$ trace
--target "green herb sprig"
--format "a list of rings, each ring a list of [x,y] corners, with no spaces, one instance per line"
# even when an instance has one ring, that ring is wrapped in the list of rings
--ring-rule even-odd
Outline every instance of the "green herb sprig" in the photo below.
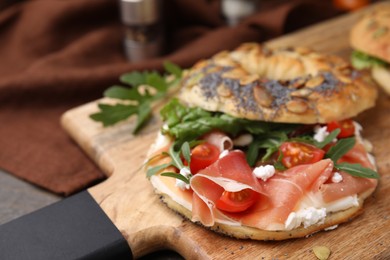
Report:
[[[190,169],[189,167],[184,165],[181,156],[187,161],[189,166],[191,161],[191,157],[190,150],[192,146],[200,142],[194,142],[190,144],[189,142],[185,142],[181,145],[180,149],[177,149],[178,144],[176,141],[170,148],[168,152],[163,154],[170,156],[172,162],[152,167],[148,169],[146,174],[148,178],[156,174],[162,170],[168,167],[173,166],[180,170],[184,168]],[[190,177],[184,176],[175,172],[165,172],[161,174],[163,176],[176,178],[182,181],[189,185],[191,175]]]
[[[390,64],[385,61],[362,52],[356,50],[352,52],[351,58],[351,62],[354,68],[359,69],[364,69],[371,68],[376,66],[385,67],[390,66],[388,65]]]
[[[233,136],[235,136],[244,131],[248,132],[254,135],[260,135],[272,137],[276,137],[278,135],[286,136],[286,133],[290,132],[298,127],[296,124],[287,124],[275,123],[256,121],[233,117],[223,113],[206,111],[198,107],[189,107],[180,103],[178,99],[174,98],[162,108],[160,112],[162,118],[168,127],[162,129],[162,133],[172,135],[179,144],[188,141],[196,140],[196,139],[204,134],[216,129],[224,132]]]
[[[338,170],[343,171],[353,176],[358,177],[378,179],[380,177],[378,173],[369,168],[364,167],[360,164],[355,164],[344,162],[338,164],[338,160],[343,156],[351,149],[354,147],[356,141],[354,137],[349,137],[351,138],[346,138],[338,140],[335,145],[331,147],[324,157],[331,159],[334,163],[334,167]]]
[[[98,104],[99,112],[90,115],[90,118],[98,122],[102,122],[105,127],[113,125],[128,118],[133,115],[137,116],[137,119],[133,134],[137,133],[148,120],[150,118],[152,111],[152,104],[158,100],[162,99],[168,95],[170,89],[178,85],[178,83],[182,76],[182,70],[176,65],[167,61],[163,63],[165,71],[171,75],[171,77],[165,76],[155,72],[133,72],[124,74],[120,77],[120,81],[127,86],[123,86],[115,85],[107,89],[104,93],[105,97],[113,98],[125,102],[112,105],[102,103]]]

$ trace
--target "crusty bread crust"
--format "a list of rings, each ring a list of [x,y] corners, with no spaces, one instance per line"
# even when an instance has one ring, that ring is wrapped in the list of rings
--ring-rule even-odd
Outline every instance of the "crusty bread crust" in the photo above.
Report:
[[[206,227],[218,233],[229,236],[241,239],[246,239],[270,241],[283,240],[305,237],[307,236],[345,222],[349,221],[363,212],[363,204],[365,199],[373,193],[375,189],[371,189],[358,195],[359,206],[348,208],[348,209],[332,213],[328,213],[323,223],[310,226],[306,228],[302,226],[292,230],[286,231],[271,231],[258,229],[246,226],[234,226],[218,223],[211,227]],[[191,211],[179,204],[167,195],[161,192],[156,188],[155,192],[160,195],[161,200],[170,208],[189,220],[191,220],[192,216]],[[202,225],[198,221],[197,224]]]
[[[370,55],[381,59],[390,63],[390,5],[385,6],[381,6],[381,9],[377,9],[363,17],[360,21],[358,21],[352,29],[350,33],[350,43],[353,48],[361,51]]]
[[[271,49],[256,43],[245,43],[232,52],[222,52],[209,59],[198,62],[193,68],[188,71],[182,82],[182,88],[179,96],[182,101],[190,106],[197,106],[207,110],[223,112],[233,116],[255,120],[290,123],[301,123],[306,124],[321,123],[353,117],[364,110],[374,106],[377,95],[377,90],[375,85],[371,83],[369,76],[363,72],[354,71],[350,65],[339,57],[321,54],[302,48]]]

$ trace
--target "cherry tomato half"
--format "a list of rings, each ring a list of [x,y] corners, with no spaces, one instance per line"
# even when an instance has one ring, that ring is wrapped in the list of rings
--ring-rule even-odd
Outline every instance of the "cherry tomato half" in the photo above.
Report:
[[[327,126],[327,131],[330,132],[331,132],[336,129],[339,128],[341,131],[337,137],[340,138],[344,138],[348,137],[353,136],[355,131],[355,127],[353,121],[354,120],[348,119],[340,121],[333,121],[328,123]]]
[[[245,211],[253,205],[257,199],[257,193],[254,191],[250,189],[246,189],[236,192],[232,192],[224,191],[219,199],[217,200],[216,205],[217,208],[224,211],[234,213]]]
[[[279,148],[279,152],[283,153],[282,163],[285,167],[290,168],[297,165],[304,164],[310,164],[319,161],[324,157],[325,151],[314,146],[309,144],[298,142],[284,142]]]
[[[201,143],[193,148],[191,152],[191,156],[190,169],[192,174],[195,174],[201,170],[207,167],[213,163],[218,160],[220,153],[219,148],[209,143]]]

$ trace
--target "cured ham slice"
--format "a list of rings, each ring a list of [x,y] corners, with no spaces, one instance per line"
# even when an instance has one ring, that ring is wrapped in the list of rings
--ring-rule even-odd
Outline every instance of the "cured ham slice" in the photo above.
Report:
[[[194,192],[193,196],[192,213],[194,221],[199,221],[206,226],[213,226],[216,218],[217,218],[218,222],[223,222],[230,221],[230,218],[215,208],[215,203],[221,196],[224,191],[236,192],[245,189],[252,189],[260,194],[264,193],[263,188],[259,183],[246,161],[244,153],[240,151],[232,151],[225,156],[216,161],[216,162],[198,173],[192,177],[190,185]]]
[[[376,180],[354,177],[341,171],[343,182],[333,183],[329,181],[333,173],[333,162],[328,158],[315,163],[295,166],[285,171],[279,172],[265,182],[254,177],[252,170],[246,162],[242,152],[235,151],[230,153],[209,167],[195,175],[191,181],[191,186],[194,192],[192,201],[193,207],[193,220],[201,221],[203,225],[212,226],[216,222],[225,222],[229,220],[229,224],[244,225],[266,230],[284,230],[284,224],[290,213],[294,211],[304,197],[308,194],[320,194],[323,201],[327,203],[349,196],[354,195],[376,186]],[[234,213],[222,212],[215,207],[215,203],[224,191],[236,192],[247,188],[253,189],[261,195],[256,203],[249,209],[241,213]],[[356,146],[340,161],[349,160],[355,163],[363,161],[370,163],[361,156],[363,152],[360,146]],[[359,159],[351,157],[362,157]]]
[[[284,224],[288,216],[295,208],[307,192],[309,192],[319,181],[328,179],[333,169],[333,164],[331,160],[327,159],[313,164],[300,165],[289,169],[283,172],[278,172],[266,182],[261,182],[265,192],[269,199],[269,202],[265,208],[260,202],[247,212],[231,216],[243,224],[249,226],[255,227],[266,230],[284,230]]]
[[[331,160],[323,160],[314,164],[308,165],[301,165],[277,174],[266,182],[259,180],[253,175],[252,170],[246,162],[243,152],[233,151],[209,167],[194,176],[191,180],[191,186],[194,192],[193,207],[193,217],[197,220],[201,221],[204,225],[210,226],[214,224],[216,214],[227,219],[235,220],[238,224],[242,224],[267,230],[282,229],[288,216],[307,191],[320,179],[326,180],[331,174],[333,167]],[[260,194],[258,201],[248,210],[242,213],[232,213],[222,212],[215,208],[215,203],[224,191],[236,192],[247,188],[252,189]],[[320,178],[323,175],[327,176]]]
[[[213,131],[203,136],[201,139],[219,148],[220,151],[227,150],[231,150],[233,147],[233,142],[229,136],[224,133],[220,131]]]

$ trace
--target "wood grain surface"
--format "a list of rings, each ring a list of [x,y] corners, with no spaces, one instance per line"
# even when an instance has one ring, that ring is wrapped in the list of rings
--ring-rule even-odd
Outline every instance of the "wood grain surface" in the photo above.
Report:
[[[187,259],[316,259],[312,249],[318,245],[327,246],[331,251],[331,259],[390,259],[390,123],[390,98],[381,91],[376,107],[361,114],[357,119],[364,127],[363,135],[372,142],[381,178],[377,191],[366,200],[364,213],[349,223],[340,225],[336,230],[320,232],[310,237],[279,242],[268,242],[232,239],[215,233],[183,219],[165,206],[153,192],[152,187],[141,168],[147,151],[154,138],[161,123],[157,113],[145,129],[137,136],[130,135],[135,124],[132,119],[112,127],[104,128],[100,124],[88,119],[90,114],[97,111],[97,104],[104,99],[92,102],[68,111],[62,117],[62,125],[70,135],[101,168],[108,176],[107,180],[89,189],[91,194],[126,238],[136,258],[149,252],[164,248],[173,249]],[[336,54],[348,59],[351,52],[348,41],[348,34],[352,24],[366,12],[390,3],[380,3],[364,10],[334,19],[274,40],[267,44],[274,46],[305,46],[322,52]]]

